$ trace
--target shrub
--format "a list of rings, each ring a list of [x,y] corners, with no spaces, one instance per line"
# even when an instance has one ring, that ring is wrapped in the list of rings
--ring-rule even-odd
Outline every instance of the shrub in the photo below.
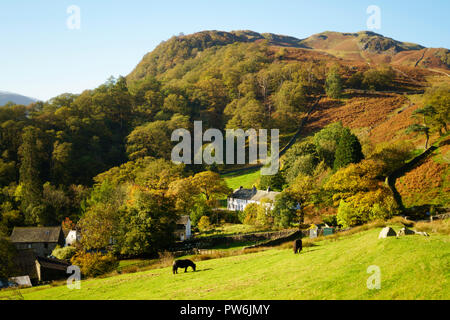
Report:
[[[200,220],[203,216],[210,216],[211,214],[211,209],[208,205],[205,200],[199,200],[201,201],[196,201],[196,202],[191,210],[190,216],[191,222],[193,226],[197,226]]]
[[[239,221],[243,224],[245,224],[246,212],[244,211],[238,211],[238,215]]]
[[[53,250],[52,255],[58,259],[63,260],[69,260],[74,256],[76,252],[76,248],[71,246],[64,247],[62,248],[58,246]]]
[[[343,227],[344,228],[352,227],[358,224],[360,224],[361,220],[359,216],[359,213],[347,203],[345,201],[341,200],[339,206],[337,216],[337,223]]]
[[[269,226],[273,225],[273,220],[272,213],[270,209],[271,205],[272,207],[272,202],[265,199],[262,199],[260,205],[258,205],[256,217],[255,222],[256,225],[263,226]]]
[[[347,80],[347,86],[351,88],[357,89],[361,89],[364,78],[364,74],[361,72],[359,71],[355,73]]]
[[[370,221],[377,220],[386,220],[390,218],[391,218],[392,214],[387,208],[379,203],[375,203],[371,209],[370,216]]]
[[[335,215],[324,215],[320,218],[322,218],[323,223],[327,224],[327,225],[336,227],[338,223],[337,222],[337,216]]]
[[[110,272],[116,269],[119,264],[117,260],[113,255],[109,254],[103,254],[99,252],[80,252],[72,257],[71,262],[74,265],[80,267],[81,273],[83,277],[94,277],[102,275]]]
[[[394,78],[395,74],[391,67],[386,67],[379,69],[371,69],[364,72],[363,85],[367,88],[373,90],[377,90],[386,89],[390,87]]]
[[[245,208],[243,212],[245,217],[243,223],[249,225],[253,225],[256,223],[256,219],[258,211],[258,205],[255,203],[249,203]]]
[[[342,199],[340,202],[337,215],[337,223],[345,228],[363,224],[373,221],[383,221],[387,220],[392,217],[393,207],[393,203],[391,206],[389,202],[392,199],[386,199],[385,203],[376,202],[371,206],[367,206],[352,202],[346,202]]]

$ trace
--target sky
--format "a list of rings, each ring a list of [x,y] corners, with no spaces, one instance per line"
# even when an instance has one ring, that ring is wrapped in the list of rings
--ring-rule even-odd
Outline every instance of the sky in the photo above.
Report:
[[[368,29],[367,22],[369,15],[366,9],[371,5],[379,6],[381,15],[381,28],[373,31],[398,40],[416,43],[429,47],[441,47],[450,48],[450,0],[419,1],[391,0],[340,0],[285,0],[270,1],[260,0],[189,0],[177,1],[130,0],[124,1],[108,0],[0,0],[0,89],[44,100],[66,92],[79,93],[86,89],[92,89],[105,82],[109,77],[129,74],[147,52],[151,51],[161,42],[181,33],[188,34],[204,30],[249,30],[294,36],[301,39],[322,31],[356,32]],[[72,5],[79,8],[79,19],[76,11],[68,11]]]

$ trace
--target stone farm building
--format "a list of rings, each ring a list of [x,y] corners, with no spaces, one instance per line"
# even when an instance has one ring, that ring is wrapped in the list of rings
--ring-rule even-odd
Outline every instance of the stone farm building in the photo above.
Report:
[[[272,209],[275,201],[275,197],[281,192],[275,192],[270,190],[270,187],[266,190],[257,190],[255,186],[251,189],[246,189],[242,187],[235,190],[231,196],[227,200],[227,209],[234,211],[243,211],[248,204],[253,203],[260,204],[261,200],[266,199],[272,201],[271,209]]]
[[[57,227],[15,227],[10,237],[11,242],[13,243],[18,250],[25,250],[32,249],[38,256],[45,257],[50,255],[58,244],[62,248],[65,244],[65,238],[61,226]]]
[[[40,282],[67,278],[67,269],[70,265],[70,263],[53,258],[44,257],[38,256],[33,249],[25,249],[18,251],[18,252],[15,258],[16,271],[20,276],[28,275],[32,283],[36,284]]]

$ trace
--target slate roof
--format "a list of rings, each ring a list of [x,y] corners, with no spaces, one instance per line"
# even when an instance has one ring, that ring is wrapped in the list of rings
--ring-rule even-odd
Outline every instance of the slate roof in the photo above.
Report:
[[[47,243],[58,242],[59,240],[60,234],[62,230],[61,226],[57,227],[14,227],[13,231],[10,237],[11,242],[16,243],[38,243],[42,242]]]
[[[257,193],[249,200],[260,201],[263,199],[268,199],[274,201],[275,201],[275,197],[281,192],[268,191],[258,190]]]
[[[256,188],[250,189],[239,188],[234,191],[231,197],[231,198],[238,199],[247,200],[260,201],[265,198],[270,200],[275,201],[275,197],[281,192],[258,190],[254,189]]]
[[[52,258],[40,257],[40,256],[36,258],[41,267],[49,269],[57,270],[66,271],[68,266],[70,266],[70,263],[57,259]]]

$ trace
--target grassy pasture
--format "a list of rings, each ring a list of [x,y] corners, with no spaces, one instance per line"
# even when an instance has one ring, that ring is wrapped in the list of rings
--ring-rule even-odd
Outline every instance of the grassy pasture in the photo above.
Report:
[[[82,281],[80,290],[70,290],[65,286],[46,286],[27,289],[22,289],[21,293],[25,299],[216,299],[450,299],[450,239],[448,235],[436,234],[426,237],[416,235],[397,238],[378,239],[380,227],[342,237],[322,240],[305,248],[300,255],[294,255],[291,250],[285,246],[259,252],[197,262],[197,271],[172,275],[170,267],[114,276],[106,278],[89,279]],[[367,273],[367,268],[372,265],[379,266],[381,273],[381,289],[368,290],[366,283],[371,274]],[[0,291],[0,298],[6,298],[12,295],[12,291]],[[395,226],[396,232],[401,227]]]

